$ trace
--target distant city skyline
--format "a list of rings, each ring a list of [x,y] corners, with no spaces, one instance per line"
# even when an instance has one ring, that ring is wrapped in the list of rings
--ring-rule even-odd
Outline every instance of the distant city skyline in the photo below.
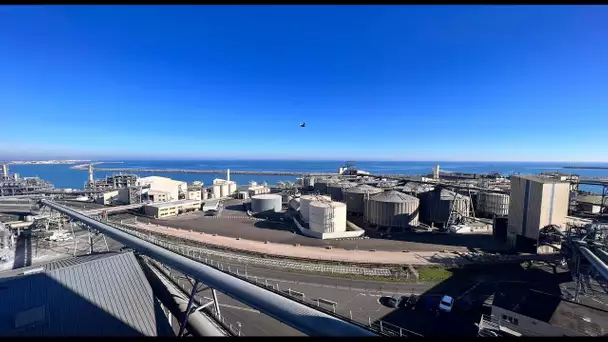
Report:
[[[608,106],[605,96],[608,92],[608,6],[292,6],[1,6],[0,14],[0,108],[4,127],[0,141],[0,159],[99,159],[112,160],[155,159],[298,160],[608,162],[608,152],[600,142],[608,122]],[[298,127],[301,121],[307,121],[307,128]]]

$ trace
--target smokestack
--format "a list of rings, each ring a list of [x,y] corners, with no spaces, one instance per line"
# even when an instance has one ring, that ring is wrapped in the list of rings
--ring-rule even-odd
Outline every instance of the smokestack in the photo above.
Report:
[[[4,164],[3,166],[2,164],[2,175],[3,177],[7,177],[9,176],[8,173],[8,165]]]
[[[89,164],[88,171],[88,180],[91,185],[94,181],[93,172],[92,164]]]
[[[433,178],[435,179],[439,179],[439,166],[438,164],[434,166],[433,173]]]
[[[230,179],[230,171],[228,168],[227,171],[226,179],[229,183]]]

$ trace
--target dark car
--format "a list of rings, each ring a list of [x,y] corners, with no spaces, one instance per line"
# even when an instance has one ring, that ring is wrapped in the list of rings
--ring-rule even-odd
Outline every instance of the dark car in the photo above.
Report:
[[[402,299],[401,303],[401,307],[411,309],[411,310],[415,309],[420,297],[417,295],[413,294],[409,296],[403,296]]]

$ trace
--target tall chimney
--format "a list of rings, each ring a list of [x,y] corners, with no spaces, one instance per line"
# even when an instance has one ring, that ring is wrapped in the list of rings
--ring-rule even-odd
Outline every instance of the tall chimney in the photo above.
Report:
[[[433,178],[435,179],[439,179],[439,166],[438,164],[434,166],[433,173]]]
[[[2,164],[2,175],[3,177],[7,177],[9,176],[8,173],[8,165],[4,164],[3,166]]]
[[[226,179],[229,183],[230,179],[230,171],[231,170],[227,169]]]
[[[94,181],[94,176],[93,171],[92,164],[89,164],[88,171],[88,180],[91,185]]]

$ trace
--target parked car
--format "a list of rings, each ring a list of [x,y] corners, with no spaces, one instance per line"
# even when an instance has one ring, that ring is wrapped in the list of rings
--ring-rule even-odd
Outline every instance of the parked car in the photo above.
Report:
[[[439,304],[439,310],[445,312],[451,312],[454,304],[454,298],[450,296],[446,295],[444,295]]]

